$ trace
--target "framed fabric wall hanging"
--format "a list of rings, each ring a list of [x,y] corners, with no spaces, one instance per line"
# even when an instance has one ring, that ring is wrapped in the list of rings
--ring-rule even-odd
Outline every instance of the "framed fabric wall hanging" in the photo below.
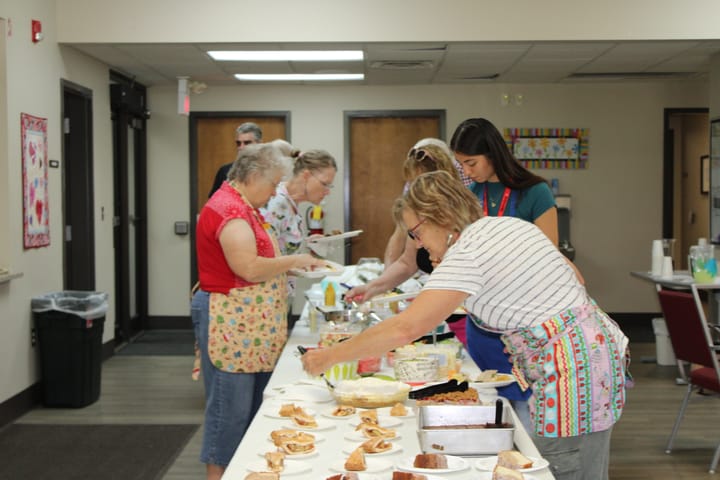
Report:
[[[21,133],[23,188],[23,232],[25,249],[42,247],[50,245],[49,224],[48,194],[47,137],[47,119],[21,113]]]
[[[516,158],[527,168],[535,168],[582,169],[587,167],[589,140],[589,129],[583,128],[505,128],[503,134],[506,142]]]

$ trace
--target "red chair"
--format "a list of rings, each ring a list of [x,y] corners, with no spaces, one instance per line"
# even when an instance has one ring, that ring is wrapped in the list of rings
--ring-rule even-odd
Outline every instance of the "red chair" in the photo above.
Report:
[[[713,392],[720,393],[720,370],[716,354],[720,348],[714,345],[710,329],[717,329],[717,326],[709,326],[706,321],[702,304],[696,290],[692,289],[692,293],[683,291],[663,290],[658,291],[661,308],[664,316],[672,346],[677,360],[701,366],[687,373],[688,386],[666,448],[666,453],[671,453],[672,447],[681,422],[692,393],[700,389]],[[716,449],[708,472],[714,474],[720,457],[720,444]]]

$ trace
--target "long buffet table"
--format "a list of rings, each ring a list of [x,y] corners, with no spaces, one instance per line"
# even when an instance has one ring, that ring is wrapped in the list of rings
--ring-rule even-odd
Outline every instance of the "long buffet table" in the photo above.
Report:
[[[280,403],[294,402],[315,412],[320,426],[331,427],[314,432],[323,439],[316,443],[317,454],[297,460],[286,458],[286,465],[297,462],[288,468],[293,474],[283,473],[280,477],[296,480],[322,480],[339,472],[330,468],[343,463],[348,456],[346,452],[361,442],[357,440],[352,441],[344,438],[355,430],[351,420],[330,418],[323,415],[337,405],[333,402],[309,402],[302,392],[322,392],[302,369],[297,353],[297,345],[312,346],[317,344],[320,335],[311,332],[302,318],[294,328],[265,391],[265,400],[259,412],[251,424],[224,475],[222,480],[242,480],[249,472],[247,467],[264,462],[263,453],[276,449],[269,439],[270,431],[291,426],[290,420],[276,417]],[[379,456],[366,456],[369,465],[378,466],[391,464],[393,466],[420,453],[416,424],[416,415],[401,419],[402,423],[395,428],[401,438],[392,441],[400,447],[392,453]],[[541,457],[538,451],[507,401],[505,406],[511,414],[515,426],[514,441],[516,448],[528,456]],[[430,478],[490,480],[492,474],[475,469],[477,457],[466,457],[468,468],[458,471],[437,474]],[[393,468],[375,473],[361,473],[361,480],[390,480]],[[525,474],[527,480],[549,480],[554,478],[548,468]],[[470,373],[478,372],[477,367],[466,354],[462,370]],[[495,389],[480,391],[481,400],[494,402]],[[309,395],[314,399],[325,399],[324,395]],[[291,400],[282,396],[291,392]],[[410,400],[406,404],[410,408],[415,401]]]

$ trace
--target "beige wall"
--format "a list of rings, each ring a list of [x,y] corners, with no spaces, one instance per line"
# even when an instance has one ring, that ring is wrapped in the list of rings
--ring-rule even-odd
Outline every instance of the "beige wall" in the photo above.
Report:
[[[74,52],[62,52],[56,42],[54,24],[45,21],[45,40],[37,44],[30,42],[30,19],[54,19],[55,2],[51,0],[28,0],[21,2],[0,2],[0,17],[11,20],[12,29],[0,44],[4,46],[4,72],[6,87],[0,97],[1,117],[0,149],[0,265],[22,273],[22,277],[0,285],[0,320],[3,326],[0,341],[0,401],[6,400],[37,382],[37,351],[31,347],[30,334],[32,323],[30,301],[33,296],[63,289],[62,250],[62,169],[49,169],[50,247],[24,250],[22,240],[22,207],[20,125],[20,112],[48,118],[48,159],[61,159],[61,77],[93,90],[94,109],[95,205],[97,212],[102,205],[112,207],[111,139],[107,67]],[[98,290],[113,292],[112,241],[110,221],[101,222],[96,214],[95,232],[97,263],[96,278]],[[114,319],[111,306],[104,333],[104,342],[113,339]]]

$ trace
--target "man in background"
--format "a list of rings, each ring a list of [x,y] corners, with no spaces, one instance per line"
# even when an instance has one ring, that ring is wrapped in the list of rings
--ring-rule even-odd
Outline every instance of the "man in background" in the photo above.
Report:
[[[252,122],[245,122],[236,129],[235,140],[237,148],[237,153],[249,145],[259,143],[262,141],[262,129],[256,124]],[[208,197],[211,197],[227,178],[227,175],[233,162],[229,162],[229,163],[222,165],[218,170]]]

